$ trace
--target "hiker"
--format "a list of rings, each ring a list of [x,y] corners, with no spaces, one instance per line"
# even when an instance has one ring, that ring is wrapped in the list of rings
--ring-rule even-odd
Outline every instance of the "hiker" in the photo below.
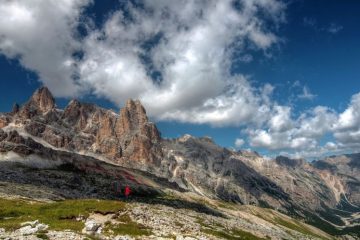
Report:
[[[129,186],[126,186],[125,189],[125,193],[124,193],[126,198],[128,198],[131,193],[131,190]]]

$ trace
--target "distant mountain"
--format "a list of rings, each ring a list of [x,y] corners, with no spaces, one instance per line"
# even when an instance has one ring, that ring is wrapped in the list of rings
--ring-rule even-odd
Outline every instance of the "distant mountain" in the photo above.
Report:
[[[46,184],[56,198],[84,198],[92,196],[103,198],[115,198],[109,186],[120,179],[123,185],[129,184],[134,187],[136,194],[155,195],[166,189],[183,192],[192,192],[206,199],[223,200],[229,202],[272,208],[291,216],[300,218],[332,234],[360,233],[360,154],[356,154],[331,157],[310,163],[300,159],[292,159],[282,156],[270,161],[251,151],[234,151],[218,146],[209,137],[197,138],[188,135],[175,139],[162,139],[160,133],[154,124],[149,121],[144,108],[139,101],[128,100],[125,105],[118,114],[94,105],[72,100],[64,110],[57,109],[54,99],[48,88],[44,87],[37,90],[29,100],[21,106],[15,104],[12,112],[0,114],[0,151],[2,158],[8,162],[14,159],[22,159],[21,164],[34,167],[49,166],[59,169],[67,168],[90,174],[79,177],[68,176],[61,173],[56,177],[47,172],[23,174],[9,170],[8,175],[3,172],[0,177],[1,181],[17,181],[27,183]],[[66,184],[68,180],[71,187],[62,192],[58,184]],[[3,163],[3,169],[17,167],[8,163]],[[97,178],[89,177],[95,174]]]

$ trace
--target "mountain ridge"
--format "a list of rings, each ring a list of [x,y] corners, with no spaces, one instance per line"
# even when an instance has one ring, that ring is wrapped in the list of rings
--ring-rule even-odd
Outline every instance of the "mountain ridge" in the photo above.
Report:
[[[28,102],[21,106],[15,105],[13,112],[0,114],[0,152],[5,153],[13,152],[25,157],[34,153],[41,154],[51,151],[74,154],[74,159],[85,157],[98,159],[115,165],[146,172],[175,184],[176,188],[191,192],[209,199],[216,199],[248,205],[254,205],[276,209],[281,212],[304,219],[313,224],[321,222],[323,229],[329,228],[338,235],[349,226],[354,227],[359,220],[358,209],[354,207],[351,217],[339,216],[338,212],[349,205],[360,206],[359,154],[331,157],[310,163],[300,159],[292,159],[282,156],[267,161],[255,152],[235,151],[218,146],[210,138],[196,138],[188,135],[175,139],[163,139],[155,124],[150,122],[140,101],[128,100],[118,114],[94,105],[73,100],[62,110],[57,109],[54,97],[45,86],[35,92]]]

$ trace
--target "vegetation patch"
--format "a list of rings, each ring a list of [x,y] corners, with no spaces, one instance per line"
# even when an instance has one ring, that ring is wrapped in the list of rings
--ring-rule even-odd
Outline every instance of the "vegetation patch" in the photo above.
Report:
[[[103,200],[68,200],[51,203],[29,202],[21,200],[10,200],[0,199],[0,227],[9,230],[15,230],[19,228],[21,223],[28,221],[38,220],[42,223],[49,225],[49,228],[55,230],[63,230],[67,229],[79,232],[84,228],[84,223],[75,219],[80,216],[88,217],[90,213],[96,212],[97,213],[115,213],[126,208],[124,202]]]
[[[119,235],[140,236],[148,236],[152,234],[151,229],[148,228],[131,220],[129,216],[125,214],[126,215],[121,215],[117,220],[121,221],[118,223],[114,224],[110,222],[106,222],[104,228],[104,233],[108,235]]]

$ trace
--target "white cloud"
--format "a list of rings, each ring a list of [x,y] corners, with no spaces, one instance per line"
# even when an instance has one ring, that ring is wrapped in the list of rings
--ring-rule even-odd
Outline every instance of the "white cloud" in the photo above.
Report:
[[[357,151],[360,147],[360,93],[352,96],[351,100],[347,108],[343,112],[339,113],[327,107],[322,106],[318,106],[308,111],[303,112],[298,118],[291,118],[291,108],[282,106],[274,106],[271,111],[273,113],[269,119],[262,128],[255,129],[250,126],[246,131],[248,135],[250,146],[276,151],[282,151],[282,154],[286,154],[292,157],[303,157],[307,158],[320,157],[327,154],[333,154],[346,152]],[[332,140],[322,145],[321,141],[326,136]]]
[[[305,100],[313,100],[317,95],[311,93],[310,89],[306,86],[303,86],[302,91],[302,93],[298,95],[298,98]]]
[[[317,147],[320,138],[331,131],[336,121],[336,115],[332,110],[325,107],[318,106],[311,110],[300,115],[296,120],[291,117],[291,108],[282,106],[274,106],[273,115],[265,125],[263,129],[255,129],[249,128],[247,132],[249,136],[250,145],[254,147],[260,147],[275,150],[296,150],[313,149]]]
[[[90,1],[84,0],[50,0],[46,1],[32,0],[3,0],[0,4],[0,53],[10,58],[19,58],[20,62],[24,67],[37,73],[42,81],[51,88],[54,93],[58,96],[72,96],[79,88],[72,77],[75,67],[69,64],[72,52],[79,47],[78,43],[74,39],[73,32],[83,7]]]
[[[243,139],[237,138],[235,141],[235,147],[237,148],[239,148],[246,143],[245,142]]]
[[[351,101],[347,109],[339,115],[339,119],[337,124],[336,127],[339,131],[345,130],[349,130],[359,128],[360,124],[360,93],[359,93],[352,96]]]
[[[338,120],[335,126],[334,135],[337,141],[343,146],[349,146],[349,148],[360,148],[360,93],[357,94],[353,95],[350,103],[348,107],[339,115]]]
[[[336,143],[332,142],[327,142],[324,147],[329,150],[336,150],[338,146],[337,145]]]
[[[278,41],[277,37],[266,29],[264,20],[259,13],[264,13],[276,23],[282,21],[284,5],[274,0],[265,0],[242,1],[242,10],[235,9],[232,1],[144,1],[144,8],[140,9],[130,5],[129,8],[133,21],[127,21],[121,11],[115,12],[108,20],[102,29],[93,31],[91,35],[85,39],[84,49],[86,53],[84,61],[79,63],[81,79],[84,84],[92,89],[95,94],[109,99],[119,104],[124,102],[128,98],[140,98],[147,109],[149,115],[157,119],[196,123],[209,123],[216,126],[231,125],[242,125],[250,122],[257,121],[259,114],[263,114],[269,109],[265,103],[267,95],[253,88],[247,77],[240,74],[233,76],[229,72],[234,51],[246,54],[246,46],[250,44],[260,50],[268,49]],[[155,83],[149,74],[139,55],[145,55],[152,63],[152,67],[162,74],[162,81]],[[145,40],[153,39],[157,35],[159,39],[148,50],[141,47]]]
[[[298,137],[294,136],[296,130],[283,132],[270,132],[266,130],[256,129],[258,130],[252,130],[249,132],[250,144],[253,147],[257,147],[264,148],[275,151],[282,150],[299,150],[313,148],[316,146],[317,142],[315,139],[304,137]]]
[[[337,116],[335,112],[331,109],[327,107],[321,106],[317,106],[310,111],[301,115],[297,121],[298,123],[298,130],[297,135],[318,139],[322,137],[325,134],[332,131],[335,124],[337,120]]]
[[[275,106],[273,110],[274,110],[274,112],[269,121],[269,124],[270,130],[277,132],[282,132],[287,130],[291,128],[293,123],[292,122],[290,114],[291,114],[291,109],[290,107],[280,106]]]
[[[264,147],[269,149],[276,148],[274,145],[273,137],[266,131],[261,129],[256,129],[258,130],[250,130],[250,145],[256,147]]]

